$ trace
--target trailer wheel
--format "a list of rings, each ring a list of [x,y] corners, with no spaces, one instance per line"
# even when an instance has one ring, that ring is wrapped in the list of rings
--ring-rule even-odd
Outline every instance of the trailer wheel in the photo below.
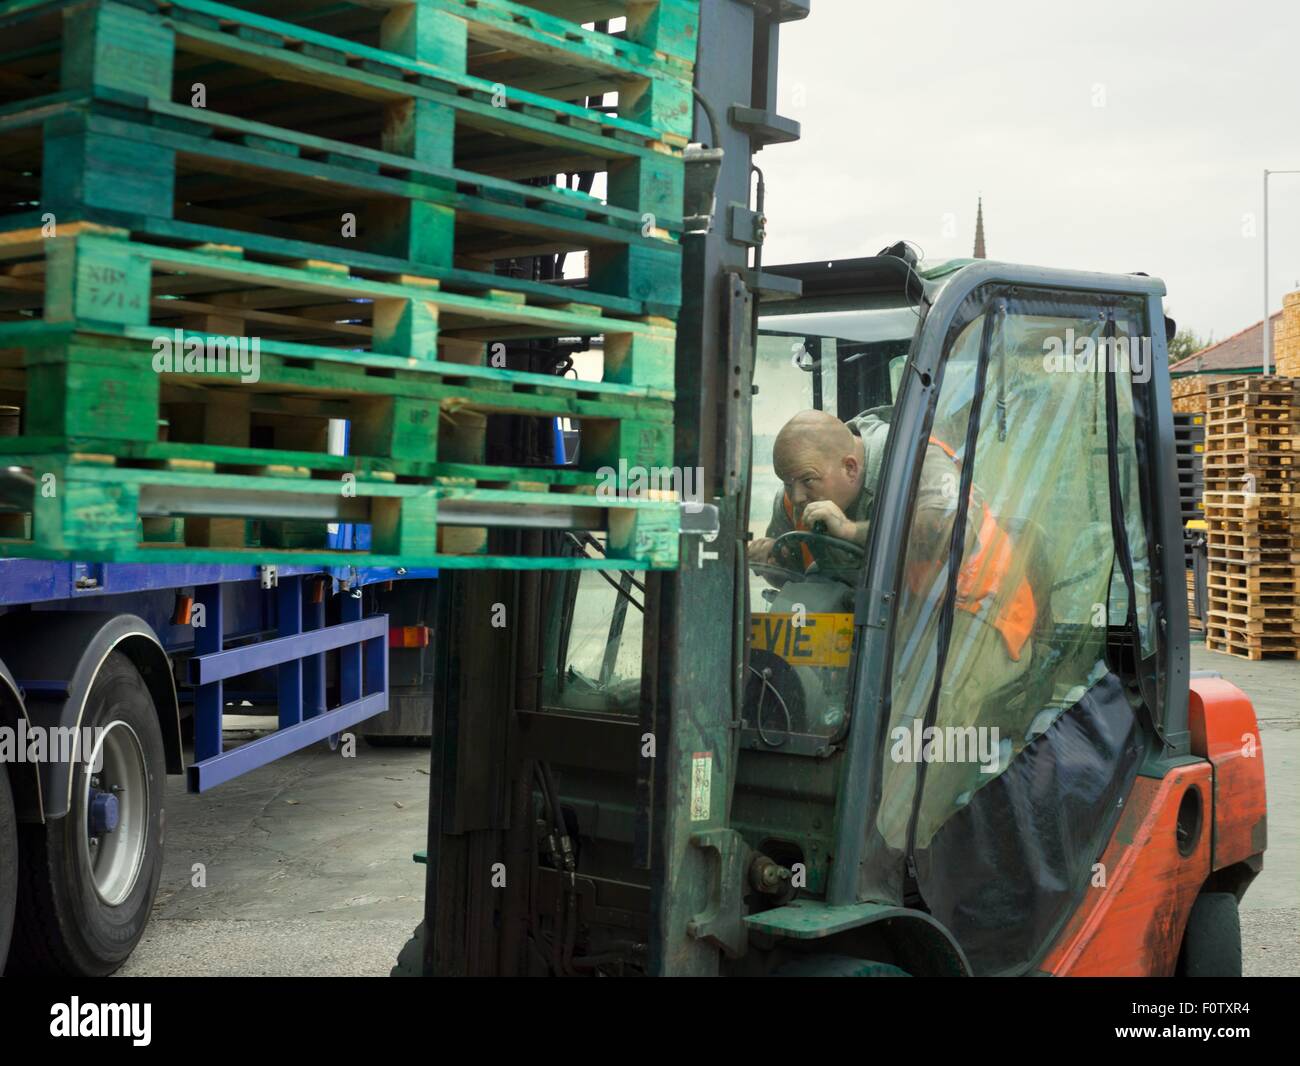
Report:
[[[22,825],[19,830],[21,871],[14,952],[21,972],[103,976],[119,968],[137,944],[147,924],[161,873],[165,760],[161,731],[154,703],[138,671],[126,656],[114,651],[105,658],[88,695],[81,725],[95,729],[90,761],[80,757],[75,769],[68,815],[42,825]]]
[[[0,761],[0,973],[4,970],[13,928],[17,897],[18,869],[18,847],[17,824],[13,800],[9,785],[7,767]]]
[[[1191,910],[1186,927],[1177,968],[1178,977],[1242,977],[1242,948],[1240,922],[1237,899],[1233,893],[1211,892],[1198,895]]]

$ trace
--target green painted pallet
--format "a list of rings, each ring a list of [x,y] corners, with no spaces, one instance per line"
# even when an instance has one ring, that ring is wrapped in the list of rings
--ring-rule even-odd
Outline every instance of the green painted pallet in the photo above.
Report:
[[[545,485],[498,488],[449,479],[419,484],[375,480],[223,474],[171,464],[160,468],[127,467],[95,455],[36,455],[11,455],[6,460],[30,478],[32,499],[27,536],[0,537],[0,556],[115,562],[215,563],[249,561],[319,565],[547,568],[672,569],[678,564],[679,510],[673,502],[563,493]],[[525,560],[513,554],[489,551],[489,530],[534,529],[543,521],[552,527],[604,534],[607,557],[599,560],[575,559],[568,555]],[[330,549],[330,525],[341,521],[369,527],[370,548],[363,552]],[[5,500],[12,500],[14,475],[8,474]],[[150,530],[159,530],[160,542],[149,542]]]
[[[442,475],[501,481],[530,480],[591,492],[622,463],[642,469],[670,467],[673,443],[672,401],[647,389],[476,367],[441,365],[439,369],[412,370],[405,359],[335,351],[311,358],[248,346],[240,359],[231,341],[181,330],[156,342],[35,323],[0,323],[0,404],[22,410],[23,435],[0,438],[0,454],[90,452],[123,461],[183,461],[206,464],[216,471],[298,470],[326,476],[427,478]],[[502,415],[574,420],[582,431],[582,454],[561,480],[525,466],[528,455],[487,454],[488,419]],[[350,422],[350,455],[330,453],[330,422]]]
[[[522,293],[498,292],[476,297],[443,291],[434,280],[412,275],[374,276],[328,260],[284,264],[234,248],[179,249],[127,240],[123,233],[84,223],[46,229],[0,232],[0,317],[21,322],[34,318],[150,340],[180,327],[225,336],[259,336],[263,349],[287,356],[317,356],[354,349],[407,360],[410,369],[430,368],[435,362],[491,367],[498,350],[519,339],[603,338],[605,382],[671,392],[674,369],[675,328],[668,319],[616,319],[585,303],[535,305]]]
[[[256,232],[281,225],[293,237],[296,216],[329,221],[329,232],[356,241],[346,226],[365,227],[368,249],[434,266],[486,266],[496,259],[549,250],[588,250],[591,290],[672,308],[680,301],[679,260],[673,236],[681,213],[684,163],[660,130],[521,90],[503,95],[499,84],[447,71],[447,33],[397,33],[386,52],[201,0],[141,4],[169,11],[165,17],[109,0],[89,0],[60,21],[61,0],[48,0],[0,24],[24,37],[17,58],[44,55],[49,69],[26,68],[15,80],[16,103],[0,113],[12,128],[39,120],[47,122],[42,209],[65,215],[81,206],[169,219],[180,203],[201,221]],[[125,107],[153,106],[148,132],[88,127],[85,119],[43,110],[81,95]],[[611,212],[600,225],[580,217],[596,208],[589,197],[554,189],[548,198],[520,182],[572,171],[606,171]],[[222,118],[259,125],[239,132],[234,154],[212,136]],[[421,7],[422,16],[456,25],[465,36],[465,20]],[[502,181],[490,188],[464,188],[464,174]],[[193,86],[202,86],[204,107],[194,107]],[[575,218],[567,235],[556,215]],[[283,189],[306,189],[306,203]]]
[[[611,52],[629,63],[647,64],[658,58],[680,71],[689,72],[696,58],[700,0],[520,0],[507,6],[511,19],[522,22],[527,32],[516,31],[525,41],[534,37],[563,37],[586,44],[593,57],[601,60]],[[407,5],[413,0],[233,0],[233,5],[350,39],[363,40],[376,34],[375,13]],[[622,18],[626,26],[611,33],[583,27]],[[482,7],[499,13],[503,6],[495,0],[483,0],[478,4],[465,0],[463,7]]]
[[[489,82],[580,103],[587,98],[615,94],[618,113],[676,137],[690,136],[690,90],[698,27],[698,0],[666,0],[638,5],[626,30],[616,34],[589,28],[563,14],[562,4],[547,10],[535,4],[510,0],[419,0],[426,18],[439,11],[459,17],[467,25],[467,71]],[[340,3],[335,0],[234,0],[234,6],[366,46],[380,45],[382,22],[394,17],[392,9],[407,6],[399,2]],[[417,10],[406,17],[415,21],[423,14]]]
[[[9,167],[39,181],[40,211],[66,221],[96,221],[167,239],[183,234],[201,242],[248,245],[254,237],[260,250],[362,263],[369,257],[399,258],[407,272],[450,273],[438,264],[451,258],[479,287],[496,285],[493,262],[513,257],[586,251],[598,274],[591,281],[613,291],[584,288],[585,297],[626,313],[673,315],[680,300],[681,254],[677,220],[665,220],[674,230],[647,226],[643,217],[579,192],[526,186],[340,143],[326,141],[167,103],[156,103],[124,120],[102,101],[45,104],[0,119]],[[417,202],[448,211],[442,228],[424,228],[414,244],[389,223]],[[551,285],[555,300],[573,300],[572,287]]]
[[[207,106],[237,114],[241,111],[217,102],[248,103],[267,113],[286,110],[286,91],[296,84],[346,99],[355,114],[364,100],[382,106],[403,105],[409,113],[405,125],[392,115],[365,129],[367,137],[416,140],[429,154],[407,152],[426,159],[440,150],[449,115],[433,105],[453,108],[459,123],[501,136],[599,160],[609,153],[619,160],[649,151],[672,155],[689,140],[689,126],[676,134],[647,122],[466,74],[468,26],[464,18],[420,5],[420,24],[399,20],[381,35],[381,47],[336,37],[211,0],[36,0],[7,7],[0,15],[0,57],[22,71],[2,87],[0,101],[14,103],[51,92],[101,87],[143,98],[194,103],[194,80],[203,80]],[[314,116],[320,125],[338,124],[343,116],[332,106]],[[276,93],[267,93],[267,78],[276,80]]]
[[[691,35],[681,43],[691,56],[670,57],[638,42],[585,29],[580,24],[511,0],[425,0],[429,7],[452,14],[466,21],[468,38],[468,73],[499,84],[576,102],[613,93],[619,114],[662,131],[671,142],[691,136],[694,110],[691,79],[696,19],[684,20]]]

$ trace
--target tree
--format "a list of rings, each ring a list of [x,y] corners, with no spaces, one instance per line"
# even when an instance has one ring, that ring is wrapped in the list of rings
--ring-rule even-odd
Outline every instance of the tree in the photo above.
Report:
[[[1203,349],[1213,343],[1212,338],[1203,339],[1189,328],[1182,328],[1177,331],[1173,339],[1168,343],[1168,351],[1169,363],[1172,364]]]

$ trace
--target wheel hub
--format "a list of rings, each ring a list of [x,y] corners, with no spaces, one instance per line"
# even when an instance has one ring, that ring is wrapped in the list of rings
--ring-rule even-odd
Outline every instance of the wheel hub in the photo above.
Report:
[[[122,720],[112,722],[101,731],[86,766],[82,850],[96,894],[108,905],[115,906],[124,902],[136,885],[143,862],[148,831],[149,789],[143,746],[134,729]]]
[[[90,797],[89,812],[89,830],[92,837],[99,837],[105,834],[114,832],[118,828],[120,814],[117,796],[111,792],[99,791],[92,789]]]

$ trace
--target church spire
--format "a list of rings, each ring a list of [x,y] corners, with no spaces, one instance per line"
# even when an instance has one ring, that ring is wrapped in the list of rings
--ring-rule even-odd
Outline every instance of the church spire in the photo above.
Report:
[[[980,197],[978,202],[977,213],[977,220],[973,256],[977,259],[987,259],[986,251],[984,225],[982,210],[982,197]]]

